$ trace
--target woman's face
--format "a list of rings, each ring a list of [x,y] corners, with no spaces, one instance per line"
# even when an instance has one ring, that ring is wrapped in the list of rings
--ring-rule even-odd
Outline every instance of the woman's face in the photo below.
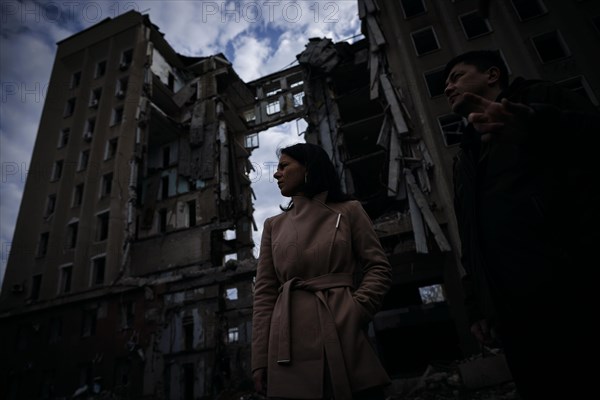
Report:
[[[274,174],[274,178],[277,180],[277,184],[281,192],[282,196],[289,197],[303,194],[302,189],[305,183],[306,168],[293,158],[283,153],[280,157],[276,172]]]

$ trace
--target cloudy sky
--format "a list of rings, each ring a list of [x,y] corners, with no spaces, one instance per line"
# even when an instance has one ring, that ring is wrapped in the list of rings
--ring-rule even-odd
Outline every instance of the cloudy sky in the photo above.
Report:
[[[0,283],[3,278],[22,194],[56,50],[56,43],[107,18],[112,18],[132,9],[149,15],[152,22],[158,26],[174,49],[181,54],[192,56],[205,56],[222,52],[227,56],[242,79],[250,81],[292,65],[310,37],[328,37],[335,41],[350,40],[361,32],[356,0],[326,1],[261,0],[255,1],[198,1],[186,0],[164,1],[95,1],[73,0],[55,1],[1,0],[0,5],[0,81],[1,85],[0,120]],[[276,161],[275,149],[291,144],[305,141],[300,133],[306,128],[304,122],[299,120],[260,133],[260,148],[254,151],[251,160],[257,171],[253,176],[253,188],[257,196],[255,218],[260,231],[255,233],[255,243],[259,241],[264,218],[279,212],[278,205],[286,203],[273,182],[271,165]]]

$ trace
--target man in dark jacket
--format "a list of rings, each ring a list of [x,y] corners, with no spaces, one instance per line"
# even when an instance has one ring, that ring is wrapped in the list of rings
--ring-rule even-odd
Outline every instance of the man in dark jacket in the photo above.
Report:
[[[463,280],[472,333],[484,344],[490,344],[492,324],[496,327],[518,390],[524,399],[575,398],[592,386],[592,380],[586,378],[585,355],[596,354],[597,313],[592,307],[596,264],[595,249],[599,244],[600,198],[594,184],[598,179],[598,137],[600,133],[600,116],[593,106],[575,94],[550,82],[517,78],[509,86],[507,68],[496,51],[474,51],[457,56],[447,64],[445,71],[446,83],[445,94],[453,111],[469,120],[454,167],[455,207],[462,247],[462,261],[466,274]]]

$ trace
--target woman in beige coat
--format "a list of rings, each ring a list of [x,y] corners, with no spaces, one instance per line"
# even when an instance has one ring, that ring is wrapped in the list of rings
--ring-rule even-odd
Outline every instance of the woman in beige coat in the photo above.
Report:
[[[293,198],[284,212],[265,221],[256,278],[253,319],[252,369],[256,390],[270,397],[302,399],[382,399],[384,386],[390,381],[366,335],[366,326],[378,309],[391,283],[391,268],[368,216],[359,202],[350,200],[342,193],[335,169],[324,149],[312,144],[297,144],[281,150],[278,168],[274,175],[282,195]],[[358,274],[362,275],[359,285],[354,285]]]

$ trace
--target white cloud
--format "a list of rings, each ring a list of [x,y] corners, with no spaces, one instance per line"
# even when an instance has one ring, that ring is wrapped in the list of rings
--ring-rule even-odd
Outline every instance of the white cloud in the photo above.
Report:
[[[260,40],[254,37],[248,36],[243,36],[234,41],[233,45],[235,53],[235,57],[233,61],[233,65],[235,70],[242,79],[247,82],[261,77],[264,73],[266,61],[270,51],[268,39]]]

